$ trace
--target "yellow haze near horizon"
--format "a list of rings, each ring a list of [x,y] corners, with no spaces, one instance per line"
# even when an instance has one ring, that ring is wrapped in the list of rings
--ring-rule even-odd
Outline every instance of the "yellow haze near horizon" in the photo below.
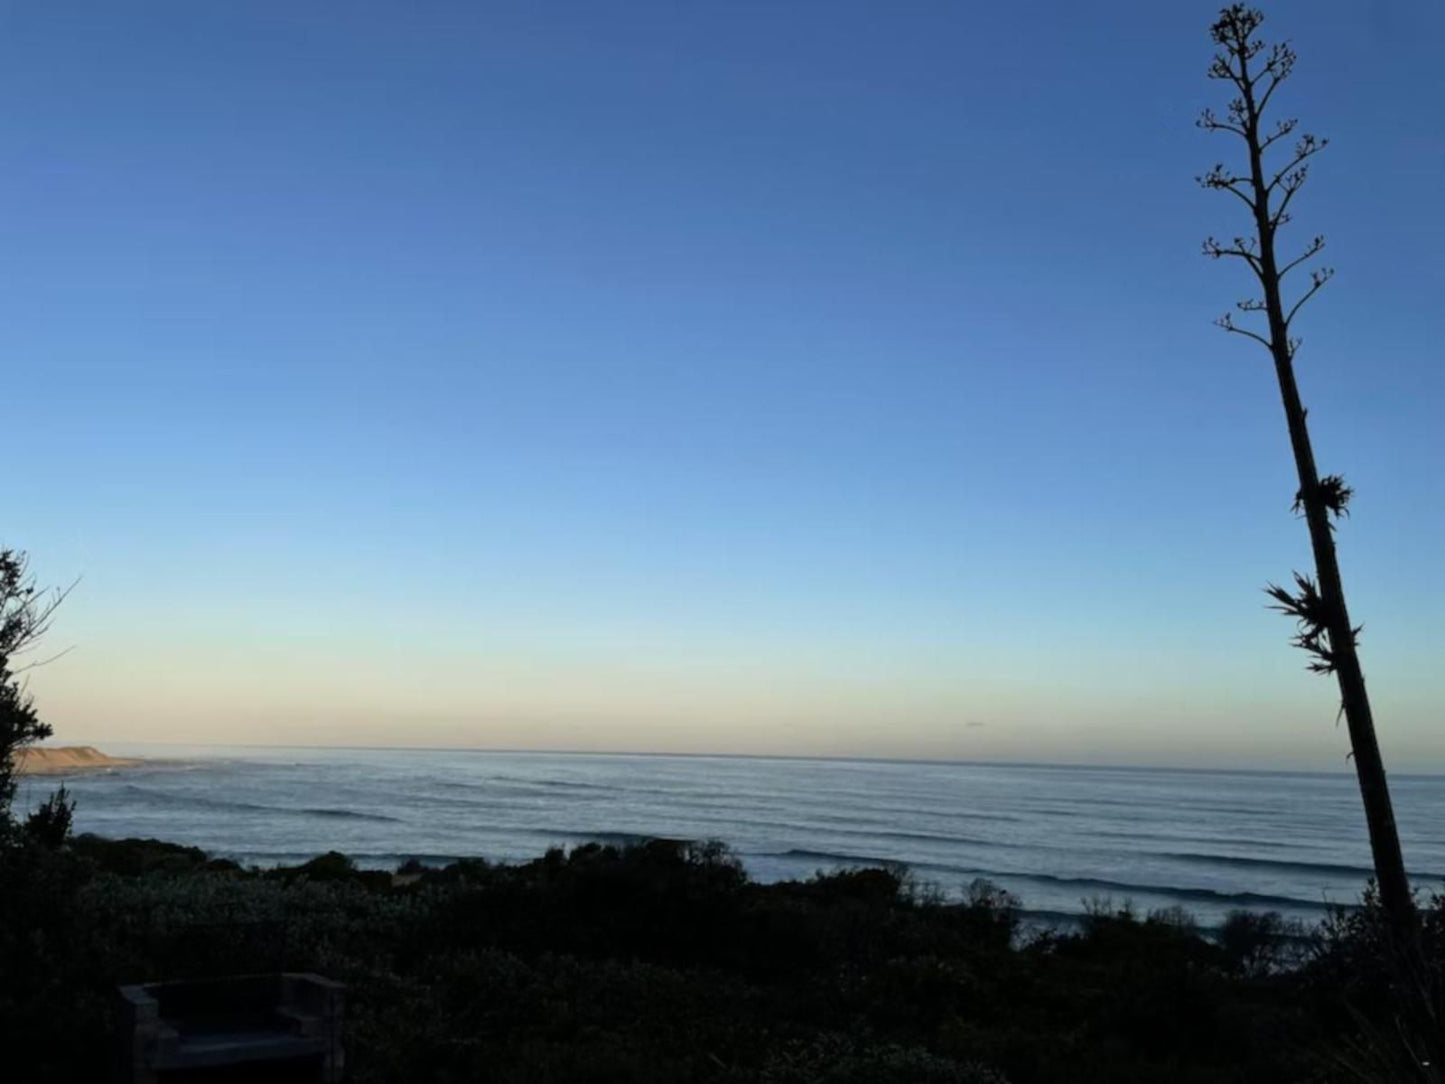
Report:
[[[1016,674],[957,673],[892,660],[857,660],[848,668],[828,659],[772,661],[700,654],[663,660],[569,653],[424,653],[393,657],[293,645],[262,650],[195,647],[163,654],[78,652],[33,673],[31,685],[43,713],[62,743],[284,744],[1016,760],[1076,763],[1348,769],[1346,735],[1334,726],[1326,682],[1274,704],[1246,692],[1239,695],[1120,690],[1108,706],[1069,674],[1043,681]]]

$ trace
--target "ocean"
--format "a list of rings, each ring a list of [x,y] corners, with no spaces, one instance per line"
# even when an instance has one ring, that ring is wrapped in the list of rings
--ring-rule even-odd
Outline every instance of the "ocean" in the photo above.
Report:
[[[373,749],[107,747],[107,753],[154,757],[141,767],[22,780],[21,802],[33,806],[62,781],[77,799],[75,830],[113,837],[157,837],[257,865],[300,862],[331,849],[346,852],[362,867],[391,868],[411,857],[436,865],[467,855],[512,862],[535,858],[548,848],[594,841],[618,843],[655,836],[725,841],[757,881],[805,878],[820,870],[879,864],[906,866],[914,880],[955,895],[980,876],[1009,889],[1038,920],[1079,914],[1093,901],[1131,902],[1139,911],[1181,905],[1212,927],[1233,909],[1272,910],[1313,922],[1332,905],[1355,902],[1371,869],[1356,781],[1350,775],[853,760]],[[1407,863],[1422,890],[1445,889],[1445,777],[1395,776],[1392,787]]]

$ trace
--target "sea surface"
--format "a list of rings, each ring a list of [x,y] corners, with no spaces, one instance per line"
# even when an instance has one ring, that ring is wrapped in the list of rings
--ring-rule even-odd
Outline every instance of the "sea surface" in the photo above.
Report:
[[[915,880],[955,895],[980,876],[1011,890],[1038,919],[1078,914],[1093,900],[1131,901],[1141,911],[1180,904],[1212,927],[1232,909],[1274,910],[1313,922],[1331,905],[1355,902],[1371,870],[1357,784],[1351,775],[733,757],[237,747],[181,748],[107,747],[107,753],[153,757],[141,767],[23,780],[20,799],[33,806],[62,781],[77,799],[76,830],[114,837],[158,837],[251,864],[297,863],[334,848],[364,867],[391,868],[411,857],[436,865],[467,855],[510,861],[534,859],[549,847],[595,841],[618,843],[655,836],[726,841],[758,881],[805,878],[818,871],[861,865],[905,864]],[[1408,864],[1423,890],[1445,889],[1445,777],[1395,776],[1391,784]]]

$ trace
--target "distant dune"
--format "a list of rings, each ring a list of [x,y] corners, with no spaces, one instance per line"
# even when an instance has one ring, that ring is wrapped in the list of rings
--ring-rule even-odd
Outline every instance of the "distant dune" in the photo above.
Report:
[[[86,770],[134,766],[140,764],[140,760],[110,757],[89,746],[69,747],[31,747],[20,750],[16,758],[16,769],[18,774],[38,775],[67,773]]]

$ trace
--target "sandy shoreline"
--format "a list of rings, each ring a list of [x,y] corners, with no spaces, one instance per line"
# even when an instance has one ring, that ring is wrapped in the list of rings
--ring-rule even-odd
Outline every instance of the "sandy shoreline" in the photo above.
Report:
[[[143,762],[136,759],[110,757],[89,746],[69,747],[31,747],[20,750],[16,757],[16,772],[20,775],[46,775],[135,766]]]

